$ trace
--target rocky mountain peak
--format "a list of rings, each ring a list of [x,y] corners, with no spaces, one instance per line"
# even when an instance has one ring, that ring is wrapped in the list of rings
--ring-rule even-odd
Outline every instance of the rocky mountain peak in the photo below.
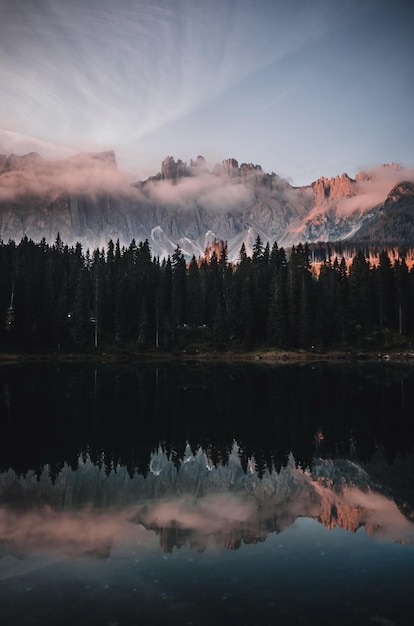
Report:
[[[180,178],[184,176],[189,176],[190,172],[186,164],[179,158],[176,162],[172,156],[168,156],[161,162],[161,180],[170,180],[175,181]]]
[[[99,153],[91,153],[88,155],[92,160],[108,166],[117,169],[117,165],[115,153],[112,149],[108,151],[104,151]]]
[[[20,156],[14,154],[10,154],[9,156],[4,155],[0,155],[0,174],[8,172],[25,170],[34,168],[39,165],[44,161],[42,157],[37,153],[35,152],[30,152],[30,153]]]
[[[348,176],[345,172],[344,174],[329,179],[325,177],[321,177],[311,184],[314,191],[316,203],[319,203],[325,200],[338,198],[349,197],[356,193],[355,185],[356,181]]]
[[[195,160],[191,159],[190,166],[191,170],[195,173],[204,172],[208,172],[206,161],[204,157],[200,155],[198,155]]]
[[[229,158],[222,161],[222,172],[230,177],[238,177],[240,174],[238,162],[235,158]]]
[[[38,173],[49,175],[61,171],[69,171],[83,169],[117,169],[117,164],[114,151],[111,150],[98,153],[79,153],[68,158],[54,161],[46,160],[37,153],[33,152],[20,156],[13,154],[7,155],[0,155],[0,175],[18,172],[24,175],[40,174]]]
[[[376,168],[375,171],[368,171],[362,170],[356,174],[356,182],[365,181],[369,181],[374,180],[378,178],[379,168]],[[398,171],[402,169],[401,164],[394,162],[383,164],[380,167],[381,170],[391,170]]]
[[[240,163],[234,158],[227,158],[210,172],[201,154],[188,164],[169,155],[162,161],[160,173],[130,186],[112,170],[117,168],[114,151],[80,155],[54,161],[45,160],[35,152],[20,157],[0,155],[0,240],[20,239],[25,235],[37,241],[44,237],[53,242],[58,231],[64,241],[70,245],[78,241],[87,246],[104,246],[109,239],[119,238],[124,243],[148,239],[155,255],[165,257],[173,253],[178,243],[188,258],[201,255],[213,240],[228,242],[228,259],[237,260],[243,242],[249,254],[258,234],[264,242],[277,242],[285,248],[300,241],[336,241],[351,237],[356,241],[396,241],[412,246],[414,227],[414,182],[411,169],[406,171],[393,164],[358,174],[355,181],[346,174],[330,178],[322,177],[306,187],[292,187],[286,180],[264,172],[259,164]],[[198,181],[188,179],[200,176]],[[169,186],[181,182],[173,189]]]
[[[110,150],[97,153],[79,153],[65,160],[55,162],[55,164],[61,167],[64,167],[69,164],[78,168],[89,167],[103,169],[101,168],[117,169],[117,164],[114,150]]]
[[[162,161],[160,175],[152,178],[152,180],[156,179],[174,181],[182,177],[193,176],[202,173],[209,173],[205,158],[199,154],[194,161],[192,158],[189,166],[179,158],[177,161],[172,156],[168,156]],[[240,178],[244,180],[254,180],[259,184],[261,183],[264,173],[261,166],[250,163],[243,163],[239,166],[238,161],[234,158],[230,158],[223,160],[221,164],[216,164],[211,173],[216,176],[234,178]]]
[[[217,176],[225,176],[231,178],[241,178],[244,180],[254,180],[260,184],[264,175],[264,173],[261,166],[250,163],[242,163],[240,166],[237,160],[233,158],[229,158],[222,161],[222,163],[215,166],[212,173]]]

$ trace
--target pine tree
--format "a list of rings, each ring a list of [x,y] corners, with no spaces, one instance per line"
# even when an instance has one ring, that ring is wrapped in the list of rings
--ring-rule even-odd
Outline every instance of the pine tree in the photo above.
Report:
[[[185,323],[186,305],[186,288],[187,284],[186,267],[184,256],[178,244],[172,256],[172,281],[173,293],[172,302],[173,324],[176,326],[180,326]]]
[[[386,251],[384,249],[379,256],[379,263],[378,268],[373,269],[376,286],[376,305],[378,317],[378,324],[381,329],[390,327],[395,319],[393,312],[395,299],[394,280],[394,273],[390,259]]]
[[[268,309],[268,315],[266,325],[266,337],[271,346],[277,346],[281,348],[285,348],[290,347],[288,328],[288,314],[287,291],[287,262],[285,253],[282,247],[278,262],[273,265],[273,271],[270,285]]]
[[[396,259],[393,268],[393,273],[395,280],[395,299],[393,309],[395,323],[394,327],[400,335],[404,334],[411,335],[414,330],[414,300],[413,279],[414,277],[413,270],[409,271],[404,257],[400,260]]]
[[[349,322],[353,331],[354,336],[358,337],[363,332],[370,332],[372,329],[372,314],[373,308],[372,277],[369,263],[362,252],[357,252],[353,259],[349,272],[349,293],[348,308]]]
[[[189,325],[194,326],[199,326],[202,321],[202,295],[200,274],[196,258],[193,254],[188,270],[187,291],[186,303],[187,309],[186,317]]]
[[[290,342],[293,347],[306,347],[312,342],[313,336],[312,321],[313,317],[312,313],[313,307],[313,283],[308,251],[309,250],[301,244],[296,247],[293,245],[288,263],[287,279],[287,299],[289,338]]]
[[[161,265],[158,293],[157,310],[157,345],[167,347],[171,343],[173,336],[173,275],[171,258],[168,255],[167,260],[164,259]]]

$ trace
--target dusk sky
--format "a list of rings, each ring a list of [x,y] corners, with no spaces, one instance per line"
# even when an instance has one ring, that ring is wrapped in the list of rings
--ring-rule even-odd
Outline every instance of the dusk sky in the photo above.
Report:
[[[61,157],[81,151],[115,150],[119,166],[144,178],[159,171],[161,161],[167,154],[188,162],[201,153],[211,168],[224,158],[233,157],[240,162],[260,163],[265,171],[273,171],[297,185],[308,184],[322,175],[330,177],[345,172],[352,176],[363,167],[396,161],[408,167],[414,166],[414,4],[399,0],[123,0],[0,0],[0,154],[22,154],[34,150],[46,157]]]

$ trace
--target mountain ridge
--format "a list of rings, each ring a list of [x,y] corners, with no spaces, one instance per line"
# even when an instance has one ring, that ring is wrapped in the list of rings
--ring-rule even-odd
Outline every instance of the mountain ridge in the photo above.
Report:
[[[188,164],[171,156],[165,158],[158,173],[142,181],[133,180],[118,168],[114,151],[81,154],[65,159],[49,161],[34,152],[24,155],[0,155],[0,237],[3,241],[20,239],[25,235],[34,240],[54,241],[58,233],[68,246],[78,242],[87,247],[105,247],[111,238],[127,245],[132,240],[148,240],[155,256],[166,257],[179,245],[186,257],[202,256],[207,245],[214,239],[228,241],[229,260],[237,260],[241,244],[249,254],[258,235],[264,243],[277,243],[286,247],[305,241],[309,242],[354,240],[391,239],[406,245],[414,245],[414,223],[410,222],[414,201],[414,171],[393,163],[358,173],[354,180],[345,173],[331,178],[321,177],[309,185],[296,188],[275,173],[265,173],[260,165],[245,163],[229,158],[209,169],[201,154]],[[397,210],[400,220],[391,219]]]

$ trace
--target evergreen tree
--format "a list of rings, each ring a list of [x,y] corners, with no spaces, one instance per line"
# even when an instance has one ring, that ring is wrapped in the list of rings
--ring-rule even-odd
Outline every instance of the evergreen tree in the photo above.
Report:
[[[158,292],[157,313],[157,345],[166,347],[170,345],[173,337],[173,275],[171,258],[168,256],[167,260],[163,260],[160,270],[160,276]]]
[[[186,317],[189,325],[194,326],[200,325],[202,321],[202,294],[200,274],[196,258],[193,254],[188,270],[187,293],[186,302],[187,310]]]
[[[250,347],[254,337],[254,314],[251,269],[251,260],[247,255],[244,243],[243,243],[240,250],[240,261],[234,275],[234,281],[233,302],[234,300],[232,325],[237,336],[241,339],[244,346]]]
[[[299,243],[297,247],[293,246],[290,257],[288,261],[287,282],[287,299],[288,321],[289,336],[290,344],[294,347],[305,347],[312,343],[313,338],[312,319],[313,282],[308,252],[307,248]]]
[[[376,306],[378,318],[377,321],[380,328],[389,328],[395,320],[393,313],[395,299],[394,278],[394,273],[390,259],[386,251],[384,249],[379,256],[379,264],[377,269],[373,269],[374,275],[374,279],[376,283]]]
[[[395,299],[393,309],[395,323],[394,327],[400,335],[403,334],[412,335],[414,328],[414,302],[413,279],[414,277],[413,270],[409,271],[404,257],[401,260],[395,259],[393,270],[393,275],[395,279]]]
[[[173,293],[172,302],[173,308],[172,312],[173,316],[173,325],[177,327],[183,325],[186,320],[186,288],[187,284],[186,267],[184,256],[178,244],[172,256],[172,281]]]
[[[353,334],[354,338],[360,337],[361,332],[370,332],[372,329],[372,324],[373,298],[370,265],[363,252],[358,252],[353,259],[349,272],[349,289],[348,312],[350,329]]]
[[[287,261],[285,252],[282,247],[278,253],[278,260],[272,264],[273,270],[270,287],[268,310],[268,314],[266,326],[266,337],[271,346],[276,346],[282,348],[290,347],[288,327],[287,279]]]

